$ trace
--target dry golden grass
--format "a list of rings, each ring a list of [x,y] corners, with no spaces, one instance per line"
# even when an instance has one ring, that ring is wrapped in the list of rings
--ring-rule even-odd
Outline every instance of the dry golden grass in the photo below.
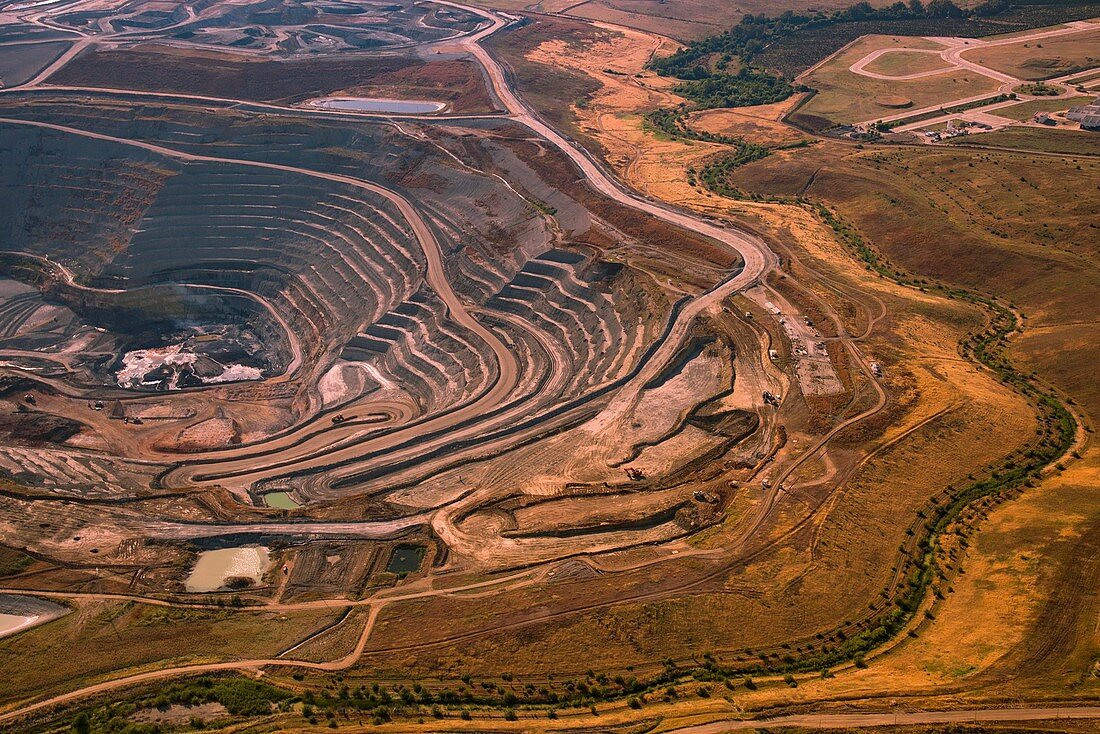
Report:
[[[1093,67],[1100,66],[1100,28],[1064,36],[975,49],[965,52],[964,58],[1021,79],[1030,80],[1046,79]]]
[[[899,76],[927,72],[941,69],[945,71],[951,68],[938,54],[912,51],[897,51],[880,56],[863,68],[870,72],[892,76]],[[917,48],[907,41],[905,45],[908,48]]]
[[[121,671],[135,672],[181,664],[272,656],[335,619],[340,610],[295,611],[286,613],[265,611],[172,609],[131,603],[82,601],[73,613],[5,641],[0,650],[0,662],[5,672],[0,688],[0,701],[9,702],[49,692],[59,692],[93,682],[100,676],[118,677]]]
[[[807,136],[779,121],[792,104],[788,101],[778,103],[753,107],[728,109],[715,109],[689,115],[689,123],[692,128],[700,131],[745,138],[761,145],[774,146],[781,146],[808,140]]]
[[[1052,112],[1066,110],[1072,106],[1088,104],[1092,102],[1094,96],[1078,96],[1069,98],[1051,99],[1036,99],[996,110],[995,115],[1016,120],[1030,120],[1037,112]]]
[[[914,107],[919,108],[996,91],[999,86],[998,82],[971,71],[959,70],[907,81],[875,79],[848,71],[849,67],[872,52],[883,48],[914,47],[912,39],[873,35],[864,37],[803,77],[803,82],[818,92],[801,110],[804,114],[818,116],[839,124],[869,120],[887,114],[887,108],[876,103],[876,98],[903,97],[912,100]],[[883,58],[890,59],[890,53]]]

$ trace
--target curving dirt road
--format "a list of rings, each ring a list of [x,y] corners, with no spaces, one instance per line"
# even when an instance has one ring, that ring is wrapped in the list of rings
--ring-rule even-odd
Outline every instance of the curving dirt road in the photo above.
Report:
[[[209,468],[196,464],[187,464],[161,478],[165,485],[218,483],[243,493],[253,482],[286,474],[285,467],[336,463],[343,459],[354,459],[365,452],[398,445],[412,438],[436,432],[484,414],[503,402],[511,393],[519,379],[520,367],[514,353],[499,337],[471,315],[448,281],[442,261],[442,253],[433,232],[412,204],[401,195],[377,184],[357,178],[280,164],[187,153],[163,146],[50,123],[0,117],[0,123],[42,128],[137,148],[186,162],[220,163],[282,171],[322,179],[355,187],[382,196],[394,204],[410,225],[422,249],[427,264],[425,279],[447,307],[450,318],[476,335],[488,345],[495,358],[498,378],[487,392],[456,410],[416,425],[396,430],[375,443],[367,442],[333,450],[334,437],[330,431],[296,442],[294,433],[280,437],[276,446],[266,446],[266,452],[283,448],[278,463],[264,463],[250,452],[242,458],[221,460],[213,479],[203,479],[203,472],[209,473]]]
[[[297,335],[283,316],[270,302],[259,295],[245,290],[226,286],[218,286],[202,284],[174,284],[184,288],[229,293],[250,299],[260,304],[280,327],[287,339],[291,354],[291,359],[283,373],[269,379],[269,382],[276,383],[288,380],[297,372],[303,361],[303,352]],[[126,291],[120,289],[110,289],[96,288],[79,283],[70,269],[66,266],[47,257],[25,252],[13,251],[0,251],[0,256],[11,255],[37,260],[54,272],[65,285],[73,289],[89,293],[110,293],[119,294]]]
[[[741,256],[744,266],[714,288],[689,302],[678,313],[666,337],[635,376],[618,390],[614,404],[625,407],[635,402],[642,387],[672,359],[696,318],[733,294],[756,283],[778,260],[761,239],[745,232],[704,222],[694,215],[642,198],[622,187],[582,149],[541,121],[512,91],[503,68],[478,43],[507,24],[505,20],[489,12],[449,2],[441,2],[488,18],[490,26],[460,42],[485,67],[494,91],[512,118],[553,144],[577,166],[588,183],[600,193],[637,210],[720,242]],[[215,162],[272,169],[321,178],[367,190],[390,199],[412,225],[428,263],[427,280],[445,302],[453,317],[487,342],[498,361],[501,378],[486,397],[464,410],[473,418],[499,402],[512,390],[519,368],[509,350],[464,308],[444,277],[438,243],[413,206],[401,196],[372,182],[284,165],[186,153],[155,144],[124,139],[49,123],[0,118],[1,123],[34,126],[135,147],[184,161]],[[451,589],[404,590],[398,594],[385,594],[357,602],[335,602],[370,607],[370,616],[353,650],[340,659],[322,663],[300,661],[284,658],[234,661],[175,667],[127,676],[63,694],[0,715],[1,722],[41,709],[142,682],[197,673],[276,666],[294,666],[335,671],[355,664],[363,652],[379,612],[387,604],[426,596],[497,593],[544,581],[554,566],[546,564],[511,576]],[[328,523],[284,524],[287,532],[391,532],[407,523],[424,522],[427,517],[413,516],[389,523]],[[261,478],[285,473],[283,467],[257,466],[255,456],[218,463],[221,471],[238,471],[242,482],[249,484]],[[360,457],[365,450],[363,445],[311,453],[318,446],[296,447],[290,456],[309,462],[338,460],[341,456]],[[159,528],[166,533],[226,531],[237,526],[208,526],[176,524]],[[203,482],[196,467],[188,466],[169,475],[168,482]],[[758,511],[753,527],[759,526],[775,506],[779,491],[778,483],[774,494]],[[455,415],[440,418],[440,429],[454,424]],[[865,412],[845,422],[838,430],[870,413]],[[279,603],[262,608],[300,608]],[[333,599],[307,603],[332,606]],[[422,436],[428,429],[420,425],[415,432]],[[792,471],[811,451],[788,470]],[[331,449],[331,435],[324,442]],[[827,436],[816,448],[824,446]]]

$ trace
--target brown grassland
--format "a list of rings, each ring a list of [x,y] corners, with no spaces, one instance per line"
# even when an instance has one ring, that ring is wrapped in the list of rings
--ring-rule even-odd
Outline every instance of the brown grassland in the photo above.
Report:
[[[0,651],[0,662],[5,670],[3,696],[5,701],[72,689],[75,681],[94,682],[101,677],[113,678],[121,667],[136,672],[182,664],[224,660],[228,656],[243,659],[273,656],[336,619],[339,611],[323,609],[291,612],[185,609],[160,607],[126,602],[81,600],[74,612],[5,642]]]
[[[867,599],[896,539],[889,534],[921,487],[950,483],[954,466],[966,473],[994,457],[981,452],[996,446],[1002,454],[1025,441],[1033,420],[1028,406],[958,358],[955,343],[979,315],[941,298],[894,285],[864,270],[815,217],[799,206],[726,199],[691,184],[689,172],[723,149],[720,145],[661,138],[645,131],[640,111],[676,100],[645,74],[630,79],[601,73],[608,56],[628,60],[644,56],[632,38],[602,38],[591,54],[561,53],[544,42],[501,50],[505,57],[586,74],[601,86],[573,111],[578,129],[598,140],[616,171],[637,188],[675,203],[750,225],[791,255],[790,272],[821,297],[859,314],[881,299],[889,315],[864,347],[887,363],[891,392],[899,407],[879,449],[853,471],[843,491],[818,518],[810,535],[750,564],[729,581],[721,593],[700,593],[673,601],[623,605],[539,624],[537,608],[501,634],[408,656],[407,664],[493,670],[498,662],[518,674],[553,668],[578,672],[587,665],[562,651],[598,647],[610,662],[640,671],[658,650],[711,651],[719,658],[813,629],[852,612],[851,597]],[[1100,398],[1091,368],[1100,336],[1090,304],[1100,303],[1100,274],[1095,265],[1097,201],[1080,193],[1094,188],[1100,162],[1088,156],[1062,158],[973,149],[968,145],[994,136],[974,136],[960,149],[909,147],[878,149],[826,141],[774,154],[734,172],[732,182],[748,193],[824,201],[852,223],[893,263],[932,282],[952,283],[1011,301],[1024,316],[1024,331],[1013,339],[1012,359],[1068,395],[1088,427],[1100,416]],[[1002,700],[1013,696],[1070,698],[1096,695],[1092,667],[1100,648],[1094,625],[1097,601],[1091,590],[1097,564],[1083,563],[1100,534],[1100,456],[1089,443],[1077,459],[1006,504],[977,507],[968,519],[982,530],[958,552],[956,572],[930,617],[862,670],[848,669],[834,678],[799,680],[798,689],[771,685],[725,695],[734,702],[675,703],[659,709],[663,728],[748,708],[892,695],[924,701],[950,694],[950,702]],[[780,146],[804,136],[777,121],[788,105],[708,113],[690,120],[699,128]],[[447,608],[450,615],[509,612],[504,601],[493,610]],[[848,602],[830,593],[843,568]],[[999,134],[1014,142],[1033,133],[1014,130]],[[867,52],[866,48],[837,67],[844,69]],[[389,649],[410,641],[390,637]],[[536,601],[516,600],[516,610]]]
[[[1042,40],[1037,40],[975,49],[964,53],[963,58],[1025,80],[1035,80],[1046,79],[1088,69],[1100,65],[1100,26],[1095,30]]]
[[[1100,141],[1094,133],[1075,130],[1062,130],[1053,135],[1037,128],[1009,128],[985,134],[952,140],[955,145],[970,147],[1005,148],[1042,153],[1095,156],[1100,153]]]
[[[835,124],[846,124],[872,119],[889,113],[889,108],[876,101],[894,96],[910,99],[915,109],[996,91],[999,86],[998,82],[975,72],[963,69],[911,80],[881,80],[853,73],[848,68],[873,51],[897,46],[914,47],[914,39],[885,36],[866,36],[804,76],[801,81],[818,92],[800,110],[800,114],[824,118]],[[911,69],[899,69],[896,73],[917,73],[926,69],[920,67],[928,60],[922,59],[920,64]],[[889,59],[895,54],[888,54],[878,60]],[[925,54],[911,56],[931,56]]]
[[[924,53],[913,51],[897,51],[882,55],[864,67],[868,71],[893,76],[900,76],[942,69],[946,71],[950,68],[937,54]],[[905,48],[921,48],[912,44],[912,39],[906,39],[904,44]]]

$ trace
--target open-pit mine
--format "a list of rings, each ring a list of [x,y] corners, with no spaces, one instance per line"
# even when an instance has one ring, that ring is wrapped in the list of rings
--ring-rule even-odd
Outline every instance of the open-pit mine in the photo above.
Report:
[[[137,727],[233,724],[261,712],[291,730],[435,717],[441,727],[482,715],[494,727],[525,717],[596,716],[598,700],[623,722],[661,696],[673,707],[686,669],[699,664],[734,689],[732,672],[813,672],[867,667],[862,658],[923,620],[934,553],[923,532],[966,482],[1016,446],[1021,454],[1045,439],[1028,421],[1042,401],[959,356],[955,342],[1003,327],[1013,311],[980,312],[981,303],[885,279],[813,227],[830,212],[806,204],[763,220],[732,207],[707,210],[624,179],[605,150],[528,103],[504,47],[533,28],[531,17],[441,0],[43,0],[0,3],[0,664],[16,672],[0,684],[0,727],[65,732],[77,709],[76,731],[108,731],[116,717]],[[371,702],[367,718],[315,712],[330,695]],[[212,693],[230,685],[268,696],[260,710]],[[86,709],[115,697],[126,709]]]

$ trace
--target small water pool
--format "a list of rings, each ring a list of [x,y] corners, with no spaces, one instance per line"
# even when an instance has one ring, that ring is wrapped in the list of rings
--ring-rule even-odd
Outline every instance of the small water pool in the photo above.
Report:
[[[0,594],[0,638],[4,638],[30,629],[62,616],[70,611],[67,607],[35,597],[15,595]]]
[[[264,502],[267,506],[272,508],[290,510],[299,508],[301,505],[292,498],[289,492],[278,491],[276,492],[270,492],[263,495]]]
[[[398,545],[393,550],[387,566],[387,571],[396,574],[406,574],[416,572],[420,568],[425,552],[425,547],[418,545]]]
[[[245,546],[206,551],[199,554],[197,562],[185,582],[185,587],[188,592],[207,592],[217,590],[225,586],[228,580],[236,578],[250,579],[254,584],[259,583],[270,564],[270,553],[268,548],[260,546]]]
[[[400,100],[380,98],[352,97],[327,97],[310,100],[308,104],[312,106],[333,110],[407,114],[424,114],[442,111],[446,107],[446,103],[423,100]]]

